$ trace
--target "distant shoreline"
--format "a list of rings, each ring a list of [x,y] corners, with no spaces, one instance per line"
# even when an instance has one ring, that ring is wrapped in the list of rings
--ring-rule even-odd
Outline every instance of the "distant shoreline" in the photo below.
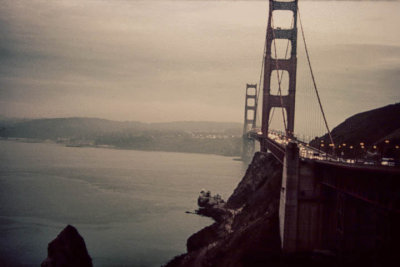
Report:
[[[154,152],[164,152],[175,153],[194,154],[211,155],[227,157],[231,158],[234,160],[238,160],[239,155],[226,155],[214,153],[196,152],[189,152],[173,150],[168,150],[146,149],[140,149],[119,147],[110,145],[74,145],[70,144],[70,145],[63,143],[57,142],[53,140],[42,140],[30,138],[14,138],[16,137],[8,138],[0,137],[0,141],[15,142],[19,143],[40,144],[52,144],[70,148],[98,148],[118,150],[131,150],[135,151]]]

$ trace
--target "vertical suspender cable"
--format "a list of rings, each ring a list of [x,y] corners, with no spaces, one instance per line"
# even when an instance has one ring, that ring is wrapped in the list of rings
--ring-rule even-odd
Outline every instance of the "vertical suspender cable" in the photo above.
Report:
[[[318,101],[323,117],[326,128],[327,129],[330,140],[333,145],[333,150],[335,149],[335,145],[329,128],[326,118],[323,108],[318,91],[315,79],[311,65],[310,59],[307,46],[303,28],[302,23],[300,12],[300,11],[298,7],[298,12],[301,30],[302,34],[302,38],[304,43],[306,55],[309,67],[311,74],[312,79],[314,87]]]

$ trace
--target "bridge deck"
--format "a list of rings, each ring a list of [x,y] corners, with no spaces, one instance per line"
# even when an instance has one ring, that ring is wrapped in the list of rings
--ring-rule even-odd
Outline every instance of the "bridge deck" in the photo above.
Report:
[[[400,213],[400,194],[399,190],[400,186],[400,169],[396,168],[388,167],[365,166],[345,164],[325,161],[315,161],[316,172],[321,184],[366,202],[372,204],[377,207],[397,213]]]

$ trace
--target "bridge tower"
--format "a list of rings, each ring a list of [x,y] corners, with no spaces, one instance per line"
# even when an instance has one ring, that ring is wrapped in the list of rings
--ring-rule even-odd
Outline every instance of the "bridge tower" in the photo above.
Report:
[[[256,121],[257,99],[257,84],[246,84],[245,110],[244,115],[243,139],[242,152],[242,160],[246,162],[250,161],[254,153],[255,147],[255,140],[249,136],[249,130],[256,128]]]
[[[265,139],[268,135],[270,115],[271,109],[275,107],[283,108],[286,112],[286,133],[288,137],[293,137],[294,126],[295,106],[296,78],[297,56],[297,11],[298,1],[294,0],[290,2],[283,2],[270,0],[268,22],[266,38],[266,53],[264,56],[264,84],[263,91],[262,126],[263,139],[261,143],[261,151],[267,152],[267,145]],[[274,71],[281,73],[287,71],[289,80],[288,91],[287,95],[279,94],[271,94],[271,77]],[[289,58],[275,58],[275,48],[271,45],[278,39],[287,39],[291,45],[291,52]],[[286,29],[280,27],[274,23],[274,14],[281,11],[288,12],[292,12],[292,28]],[[278,81],[280,78],[279,73],[278,75]]]

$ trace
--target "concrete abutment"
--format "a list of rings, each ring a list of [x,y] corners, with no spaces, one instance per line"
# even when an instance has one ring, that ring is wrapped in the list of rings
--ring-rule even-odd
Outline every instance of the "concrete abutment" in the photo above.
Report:
[[[394,200],[391,191],[395,192],[400,185],[398,172],[377,169],[373,171],[361,167],[341,165],[299,158],[297,145],[290,142],[286,148],[283,169],[279,213],[279,221],[282,252],[286,254],[319,251],[329,251],[344,261],[356,257],[364,259],[376,260],[389,259],[399,254],[395,251],[400,237],[398,227],[400,216],[397,207],[399,203],[399,195]],[[387,194],[392,195],[389,202]]]

